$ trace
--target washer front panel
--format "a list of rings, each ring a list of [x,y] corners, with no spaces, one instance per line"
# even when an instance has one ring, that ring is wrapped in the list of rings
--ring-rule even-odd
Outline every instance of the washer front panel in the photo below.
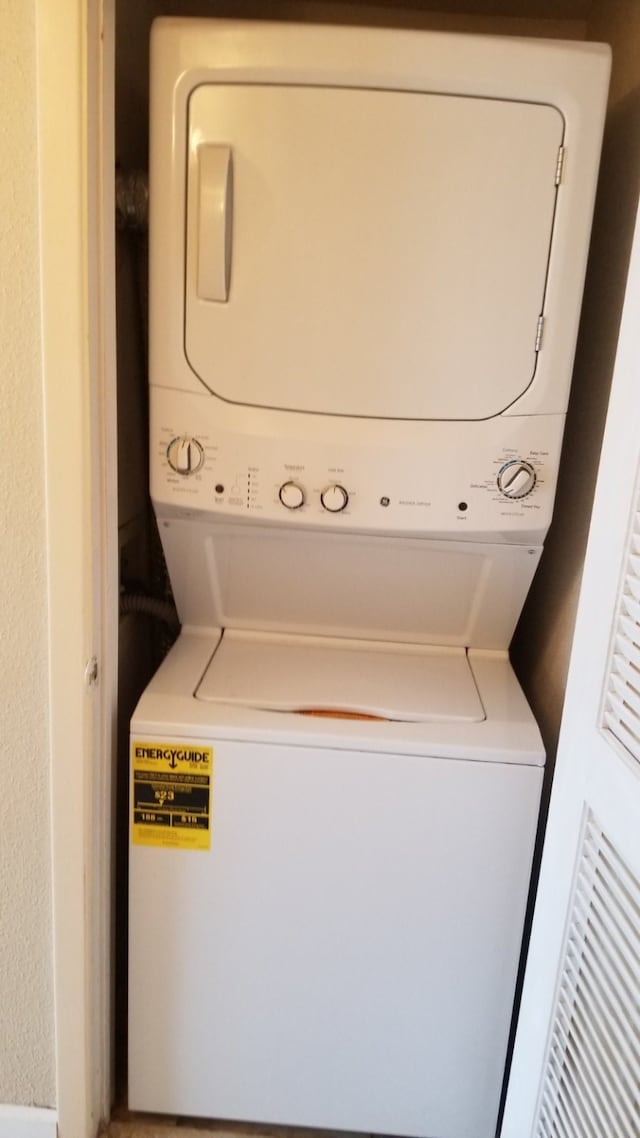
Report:
[[[219,741],[212,736],[213,783],[210,851],[131,846],[129,1100],[133,1109],[335,1129],[448,1138],[493,1138],[508,1036],[542,773],[538,768],[401,755]]]

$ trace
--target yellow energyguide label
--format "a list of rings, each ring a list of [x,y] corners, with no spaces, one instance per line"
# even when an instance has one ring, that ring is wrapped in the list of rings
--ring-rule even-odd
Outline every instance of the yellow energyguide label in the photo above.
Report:
[[[213,748],[192,743],[137,740],[131,740],[131,798],[132,844],[180,849],[210,850],[213,777]]]

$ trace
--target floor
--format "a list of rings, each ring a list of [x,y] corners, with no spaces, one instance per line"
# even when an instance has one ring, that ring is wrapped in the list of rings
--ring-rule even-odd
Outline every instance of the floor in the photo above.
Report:
[[[134,1113],[123,1110],[117,1110],[102,1138],[356,1138],[345,1132],[312,1130],[287,1127],[221,1122],[187,1119]],[[373,1138],[373,1136],[365,1136],[359,1135],[358,1138]]]

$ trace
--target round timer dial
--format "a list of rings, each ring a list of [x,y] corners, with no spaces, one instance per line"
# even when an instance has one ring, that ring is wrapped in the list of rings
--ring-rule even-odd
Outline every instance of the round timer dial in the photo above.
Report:
[[[348,503],[349,499],[347,491],[340,484],[332,484],[324,489],[321,494],[321,501],[322,505],[327,511],[336,513],[344,510]]]
[[[288,509],[298,509],[305,503],[305,496],[303,488],[297,483],[293,481],[288,481],[280,487],[279,496],[281,503]]]
[[[506,497],[513,499],[519,499],[529,494],[536,484],[536,472],[529,462],[519,459],[515,459],[505,464],[498,473],[497,483],[500,490]]]
[[[200,470],[204,462],[204,449],[197,439],[189,436],[178,436],[171,441],[167,449],[167,458],[170,466],[177,473],[183,476],[187,476],[195,473]]]

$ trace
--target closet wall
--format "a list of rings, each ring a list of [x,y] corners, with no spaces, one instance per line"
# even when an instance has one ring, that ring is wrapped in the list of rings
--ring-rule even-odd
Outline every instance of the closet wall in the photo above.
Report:
[[[39,244],[38,155],[34,140],[38,127],[36,13],[32,0],[12,0],[2,5],[2,65],[0,69],[0,135],[4,176],[0,180],[0,350],[2,361],[2,415],[0,423],[0,525],[4,553],[0,594],[0,776],[2,784],[0,854],[0,1117],[4,1104],[53,1106],[56,1094],[52,946],[49,705],[47,539],[47,511],[43,441],[44,406],[41,349],[41,268]]]

